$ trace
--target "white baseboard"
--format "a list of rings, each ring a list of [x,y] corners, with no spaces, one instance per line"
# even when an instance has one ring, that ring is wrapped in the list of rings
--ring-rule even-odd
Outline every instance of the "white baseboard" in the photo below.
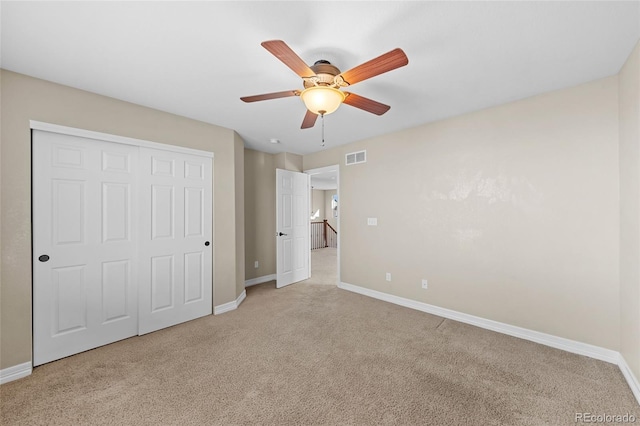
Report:
[[[348,283],[340,282],[338,286],[339,288],[395,304],[490,330],[531,341],[558,349],[615,364],[619,367],[637,401],[640,405],[640,383],[631,370],[622,355],[616,351],[576,341],[487,319],[440,307],[365,288]]]
[[[241,303],[245,300],[246,296],[246,290],[243,290],[243,291],[238,297],[235,302],[236,304],[236,308],[240,306]]]
[[[246,290],[243,291],[236,300],[220,305],[214,307],[214,315],[216,315],[231,311],[237,309],[238,307],[246,297]]]
[[[620,356],[618,352],[604,348],[519,327],[467,314],[460,312],[389,294],[342,282],[338,286],[343,289],[406,307],[490,330],[542,344],[548,346],[612,363],[617,364]]]
[[[245,288],[251,286],[267,282],[276,280],[278,275],[274,274],[269,274],[271,275],[267,275],[250,279],[245,281]]]
[[[21,364],[11,367],[0,370],[0,384],[3,384],[31,375],[32,371],[32,362],[26,362]]]
[[[635,397],[640,405],[640,383],[628,365],[621,353],[619,357],[618,365],[621,371],[632,391]]]

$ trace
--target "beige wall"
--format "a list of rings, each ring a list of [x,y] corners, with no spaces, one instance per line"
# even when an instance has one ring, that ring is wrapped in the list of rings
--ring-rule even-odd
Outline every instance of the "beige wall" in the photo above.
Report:
[[[325,192],[327,191],[312,189],[312,213],[315,214],[316,210],[319,210],[319,217],[313,220],[314,222],[323,221],[326,217]]]
[[[238,296],[236,255],[243,251],[244,239],[236,240],[236,217],[242,205],[236,202],[236,159],[244,153],[237,149],[237,135],[231,130],[41,80],[2,70],[1,75],[1,184],[1,226],[0,339],[0,369],[29,361],[31,357],[32,330],[31,319],[31,202],[30,133],[29,120],[40,121],[214,152],[214,306],[232,301]]]
[[[619,74],[620,158],[620,269],[621,338],[620,351],[636,377],[640,379],[640,42],[634,50]]]
[[[340,163],[341,280],[348,283],[522,327],[616,350],[620,348],[619,269],[618,83],[616,76],[552,93],[304,156],[304,170]],[[367,163],[344,167],[344,154],[366,148]],[[367,217],[378,217],[378,227],[367,226]],[[429,290],[421,290],[420,279],[429,279]],[[392,272],[393,282],[385,282],[385,272]]]
[[[245,148],[244,167],[245,212],[244,216],[245,224],[245,280],[273,274],[276,274],[276,242],[274,237],[276,230],[276,208],[275,204],[276,192],[276,168],[298,172],[302,172],[302,156],[285,152],[277,154],[269,154]],[[259,263],[257,270],[254,266],[256,259]]]
[[[324,190],[325,202],[325,217],[330,225],[337,231],[337,218],[334,218],[332,209],[331,207],[332,197],[337,194],[337,190]]]
[[[276,226],[276,208],[275,204],[276,192],[276,171],[275,156],[271,154],[245,149],[244,162],[245,182],[245,255],[246,263],[245,268],[246,280],[276,273],[276,242],[275,238]],[[255,270],[254,265],[255,260],[259,261],[259,268]]]
[[[275,164],[276,168],[297,172],[303,172],[302,164],[303,166],[303,157],[299,155],[285,152],[284,153],[275,154]]]

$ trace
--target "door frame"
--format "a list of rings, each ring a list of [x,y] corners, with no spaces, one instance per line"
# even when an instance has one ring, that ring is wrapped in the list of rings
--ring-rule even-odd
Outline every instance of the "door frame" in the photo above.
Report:
[[[330,172],[335,171],[336,175],[336,179],[338,202],[337,231],[337,280],[336,285],[340,285],[341,281],[341,232],[340,228],[342,212],[341,211],[342,200],[340,192],[340,168],[339,164],[305,170],[303,172],[311,176],[315,174]],[[311,184],[309,184],[309,199],[310,205],[308,210],[311,211],[311,195],[312,193]],[[311,249],[309,252],[309,258],[310,272],[311,270]]]
[[[214,158],[214,153],[210,151],[206,151],[184,147],[121,136],[71,127],[54,124],[32,120],[30,120],[30,130],[38,130],[91,139],[96,139],[100,141],[113,142],[122,144],[168,151],[195,155]]]

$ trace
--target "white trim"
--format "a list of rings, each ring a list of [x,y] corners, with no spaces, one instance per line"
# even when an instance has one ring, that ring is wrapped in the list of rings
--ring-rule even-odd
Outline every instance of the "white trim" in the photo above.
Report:
[[[246,297],[246,290],[243,291],[236,300],[220,305],[214,307],[214,315],[218,315],[224,313],[237,309],[242,302],[243,302]]]
[[[223,313],[237,309],[237,305],[235,300],[230,302],[220,305],[214,307],[214,315],[218,315]]]
[[[274,274],[269,274],[271,275],[267,275],[250,279],[245,281],[245,288],[248,287],[260,284],[271,281],[275,281],[278,275]]]
[[[24,377],[28,376],[32,374],[32,362],[27,362],[20,364],[0,370],[0,384],[4,384]]]
[[[565,351],[586,356],[618,365],[621,355],[616,351],[556,336],[499,322],[416,301],[342,282],[338,286],[339,288],[399,305],[479,327],[531,341]]]
[[[60,125],[30,120],[30,125],[31,129],[44,131],[86,138],[112,142],[129,145],[182,153],[214,158],[214,153],[212,152],[172,145],[154,142],[138,139],[98,132],[87,130],[74,128]]]
[[[316,168],[304,170],[304,173],[311,175],[330,172],[333,171],[339,172],[339,165],[335,164],[337,165],[333,165]]]
[[[241,294],[238,297],[235,302],[236,302],[236,307],[239,307],[242,302],[246,299],[246,290],[243,290]]]
[[[623,356],[620,353],[619,356],[618,365],[630,388],[635,397],[640,405],[640,383],[631,370]]]

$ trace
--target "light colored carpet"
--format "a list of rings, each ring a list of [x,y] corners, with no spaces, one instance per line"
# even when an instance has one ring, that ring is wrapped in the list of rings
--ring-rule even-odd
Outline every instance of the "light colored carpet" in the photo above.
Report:
[[[273,282],[247,288],[247,300],[235,311],[216,316],[209,316],[140,337],[135,337],[36,368],[31,376],[0,386],[1,425],[159,425],[365,425],[386,424],[409,425],[575,425],[575,412],[618,414],[632,413],[640,418],[640,409],[616,366],[347,292],[334,286],[314,284],[313,279],[276,290]]]
[[[313,284],[332,285],[337,286],[337,248],[324,248],[311,251],[311,274],[312,276],[309,282]]]

